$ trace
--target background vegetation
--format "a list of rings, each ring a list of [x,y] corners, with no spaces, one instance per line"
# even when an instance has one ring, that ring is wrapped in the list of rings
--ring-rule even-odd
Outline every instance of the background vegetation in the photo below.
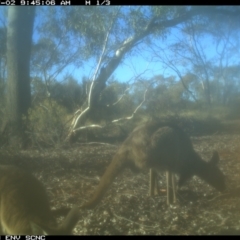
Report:
[[[237,12],[239,8],[227,7],[136,7],[89,7],[87,11],[85,7],[53,8],[45,7],[37,8],[33,33],[33,39],[30,64],[31,107],[28,112],[29,117],[24,114],[25,123],[28,127],[25,131],[30,138],[31,146],[55,146],[68,140],[86,139],[86,130],[88,133],[88,138],[103,134],[116,138],[120,133],[120,140],[140,121],[155,117],[161,118],[170,117],[182,118],[182,122],[192,122],[192,132],[211,131],[238,129],[240,93],[239,30]],[[7,53],[6,49],[7,37],[7,8],[1,8],[0,49],[0,124],[4,125],[4,119],[10,107],[5,100],[8,95],[7,86]],[[136,60],[130,65],[131,61],[139,56],[149,62],[149,66],[131,73],[131,77],[123,78],[124,72],[112,75],[115,69],[122,66],[132,67],[141,63]],[[144,74],[150,71],[154,63],[162,73]],[[72,69],[78,69],[81,78],[77,79],[76,74],[72,74]],[[91,68],[95,71],[91,76],[88,72]],[[230,124],[226,128],[225,123]]]

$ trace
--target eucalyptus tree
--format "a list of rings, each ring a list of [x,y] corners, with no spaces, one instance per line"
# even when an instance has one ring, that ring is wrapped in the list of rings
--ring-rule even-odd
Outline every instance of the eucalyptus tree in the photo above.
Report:
[[[194,101],[202,102],[204,106],[211,106],[215,98],[214,94],[224,91],[220,86],[224,81],[228,86],[229,82],[224,78],[224,69],[232,64],[235,65],[239,54],[239,38],[240,30],[238,22],[239,20],[239,7],[237,7],[235,12],[233,7],[201,7],[198,9],[205,9],[214,13],[217,10],[224,11],[226,10],[233,11],[231,16],[227,14],[214,14],[210,17],[205,15],[199,15],[184,22],[175,29],[175,33],[169,42],[164,45],[160,42],[153,42],[150,47],[154,60],[162,63],[167,68],[175,72],[181,82]],[[189,87],[184,76],[195,76]],[[214,70],[219,69],[218,74]]]
[[[107,25],[104,25],[103,29],[103,33],[96,37],[98,44],[93,47],[100,56],[96,61],[96,68],[91,78],[91,82],[84,110],[76,112],[75,118],[70,129],[67,140],[69,139],[73,133],[82,128],[78,128],[77,126],[83,124],[87,116],[91,115],[98,106],[101,93],[104,89],[109,78],[118,66],[123,63],[125,58],[137,52],[133,52],[140,44],[151,45],[154,39],[160,38],[164,40],[168,37],[171,32],[171,28],[189,21],[192,20],[196,21],[196,25],[200,21],[210,21],[215,18],[220,16],[222,20],[226,18],[234,17],[236,23],[239,19],[240,8],[224,7],[220,6],[212,7],[198,7],[192,6],[174,7],[170,6],[148,7],[135,7],[121,7],[112,8],[107,20]],[[100,18],[96,15],[96,16],[91,15],[93,23],[95,21],[97,30],[103,26],[97,24]],[[69,23],[69,25],[76,29],[76,23],[80,22],[75,19],[74,23]],[[74,15],[74,10],[72,10],[72,15]],[[89,45],[93,44],[90,40]],[[111,121],[116,123],[116,120]]]
[[[7,113],[5,121],[2,127],[2,132],[7,129],[8,130],[8,140],[12,145],[17,146],[24,144],[25,135],[22,120],[22,116],[27,114],[31,102],[30,87],[30,78],[29,74],[30,70],[30,61],[31,45],[33,26],[35,11],[35,7],[26,7],[22,8],[14,6],[8,8],[7,44]]]
[[[208,22],[221,15],[221,19],[228,18],[235,16],[236,22],[239,20],[239,8],[217,6],[212,7],[178,6],[147,6],[113,7],[109,8],[101,7],[79,7],[59,7],[44,7],[38,9],[34,31],[31,64],[31,73],[32,79],[37,79],[45,82],[46,96],[51,96],[50,88],[52,83],[63,78],[65,72],[74,67],[83,70],[89,82],[86,86],[87,96],[84,104],[75,112],[71,127],[70,127],[67,139],[78,129],[79,125],[84,125],[87,118],[98,109],[103,90],[107,87],[107,82],[116,69],[129,57],[139,55],[139,46],[151,46],[154,40],[159,39],[166,40],[171,33],[171,28],[185,23],[191,20],[199,21],[203,19]],[[27,110],[30,105],[30,87],[28,70],[29,66],[30,49],[32,32],[33,18],[34,14],[32,14],[24,28],[18,28],[17,37],[23,37],[22,30],[26,31],[25,38],[21,38],[20,42],[25,41],[22,45],[16,45],[15,50],[17,55],[13,58],[13,51],[9,51],[8,58],[19,63],[24,63],[25,75],[19,75],[23,84],[19,85],[15,85],[15,91],[27,93],[23,96],[22,94],[17,95],[21,104],[17,102],[14,94],[8,94],[8,104],[14,106],[10,112],[12,116],[19,116],[14,120],[20,124],[20,114],[27,114]],[[133,112],[131,117],[124,117],[121,119],[131,119],[143,103],[146,97],[146,92],[145,90],[142,100]],[[92,66],[92,73],[89,77],[84,68],[86,62]],[[21,70],[8,67],[9,77],[13,74],[17,75]],[[8,40],[8,49],[12,48],[16,42]],[[9,24],[8,37],[10,39],[10,30],[15,24]],[[14,115],[17,111],[18,104],[20,104],[21,111]],[[9,89],[13,89],[11,81],[8,81]],[[8,15],[9,23],[11,23],[11,14]],[[19,57],[24,49],[22,56],[25,60]],[[28,19],[28,13],[24,18]],[[117,122],[115,119],[110,122]]]

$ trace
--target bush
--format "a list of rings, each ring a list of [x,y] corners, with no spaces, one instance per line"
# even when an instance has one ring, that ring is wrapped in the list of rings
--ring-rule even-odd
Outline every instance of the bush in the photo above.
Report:
[[[67,124],[66,124],[68,120],[67,109],[60,105],[56,101],[49,99],[45,99],[37,105],[31,108],[29,111],[27,128],[33,145],[48,146],[55,146],[62,143],[64,137],[67,130]]]

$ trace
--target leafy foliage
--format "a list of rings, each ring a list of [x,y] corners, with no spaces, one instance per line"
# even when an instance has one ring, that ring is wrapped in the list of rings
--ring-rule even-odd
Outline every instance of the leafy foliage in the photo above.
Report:
[[[96,83],[100,74],[105,71],[109,65],[117,67],[121,65],[126,67],[130,61],[133,74],[131,79],[125,79],[126,83],[119,82],[117,77],[111,79],[109,75],[104,74],[102,79],[103,87],[97,95],[93,108],[80,124],[95,123],[105,125],[117,119],[133,119],[127,122],[126,127],[137,124],[138,120],[148,118],[152,116],[192,114],[198,118],[202,110],[206,111],[206,115],[214,109],[218,109],[227,116],[238,117],[239,95],[239,64],[234,58],[239,52],[239,29],[236,19],[227,14],[216,14],[216,10],[236,12],[238,8],[231,7],[185,6],[141,6],[115,7],[107,8],[102,6],[96,7],[91,6],[87,8],[79,6],[64,8],[60,7],[52,8],[48,7],[38,8],[33,38],[31,62],[31,90],[33,107],[30,111],[31,131],[40,133],[38,127],[33,122],[39,122],[43,132],[51,133],[45,129],[51,128],[50,120],[43,121],[43,116],[49,119],[47,112],[53,119],[53,124],[59,130],[58,134],[54,133],[51,142],[59,142],[63,135],[63,126],[68,114],[81,113],[88,107],[88,94],[96,88],[89,89],[95,75]],[[0,100],[5,92],[5,44],[0,46]],[[138,55],[151,64],[155,62],[164,71],[153,69],[152,74],[144,74],[152,70],[150,65],[145,69],[135,70],[138,66]],[[209,48],[210,42],[216,49],[216,55],[209,57]],[[4,23],[0,28],[0,39],[5,42]],[[117,53],[122,51],[124,57],[117,60]],[[93,74],[96,70],[100,57],[101,61],[97,73]],[[45,105],[45,112],[38,116],[37,112],[43,111]],[[130,41],[134,43],[125,48]],[[76,71],[80,78],[72,73]],[[122,124],[126,121],[114,121]],[[60,124],[55,123],[59,119]],[[51,139],[48,135],[47,140]]]

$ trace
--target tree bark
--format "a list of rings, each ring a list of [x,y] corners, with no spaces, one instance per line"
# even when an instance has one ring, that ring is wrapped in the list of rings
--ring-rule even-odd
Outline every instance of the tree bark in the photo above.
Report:
[[[31,103],[30,80],[30,60],[31,46],[33,27],[35,11],[35,7],[14,7],[16,6],[8,8],[8,17],[7,40],[7,102],[6,100],[7,108],[7,114],[4,126],[3,125],[2,130],[6,130],[8,134],[7,138],[10,144],[16,146],[23,146],[24,142],[22,141],[26,139],[25,134],[22,117],[26,116]]]

